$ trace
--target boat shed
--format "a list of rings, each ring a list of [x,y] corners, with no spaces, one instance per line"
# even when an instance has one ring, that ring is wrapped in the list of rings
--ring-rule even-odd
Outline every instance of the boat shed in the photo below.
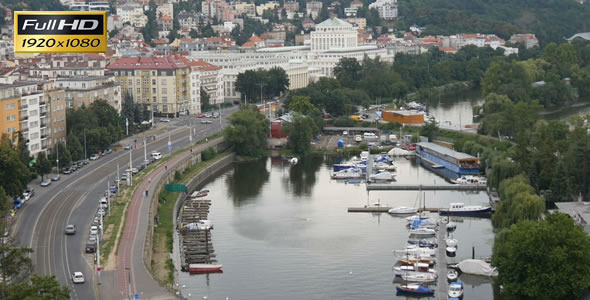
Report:
[[[590,235],[590,202],[574,201],[576,202],[554,202],[560,212],[564,213],[570,216],[574,221],[576,225],[581,225],[586,233]]]
[[[434,143],[426,142],[421,142],[416,144],[425,152],[450,162],[454,162],[462,167],[465,167],[479,164],[479,158],[473,156],[462,152],[458,152],[451,149]]]
[[[398,122],[404,124],[424,124],[424,114],[423,112],[404,110],[381,110],[383,120],[390,122]]]

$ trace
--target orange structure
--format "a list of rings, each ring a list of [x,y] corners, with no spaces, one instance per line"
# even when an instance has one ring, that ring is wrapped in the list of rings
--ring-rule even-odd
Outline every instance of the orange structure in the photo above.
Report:
[[[382,116],[383,120],[391,122],[398,122],[404,124],[424,124],[424,113],[420,112],[411,111],[403,110],[382,110]]]

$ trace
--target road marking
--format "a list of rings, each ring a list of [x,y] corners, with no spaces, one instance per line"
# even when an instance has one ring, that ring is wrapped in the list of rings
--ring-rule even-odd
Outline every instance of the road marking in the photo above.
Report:
[[[72,273],[69,267],[69,262],[68,257],[69,259],[67,244],[68,246],[68,238],[64,238],[64,249],[65,255],[63,260],[62,261],[63,270],[67,281],[69,274],[73,274]],[[75,203],[74,205],[71,209],[66,220],[66,225],[69,224],[69,221],[74,210],[79,206],[81,202],[87,198],[89,192],[85,191],[81,196]],[[73,286],[74,299],[78,298],[75,286]],[[65,261],[65,266],[63,265],[64,263]]]

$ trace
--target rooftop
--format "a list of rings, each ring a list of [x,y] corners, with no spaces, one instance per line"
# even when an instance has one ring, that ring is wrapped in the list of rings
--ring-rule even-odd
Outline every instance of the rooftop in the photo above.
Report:
[[[316,28],[319,27],[331,27],[335,26],[344,27],[351,27],[353,26],[349,23],[338,18],[333,17],[335,18],[330,18],[324,21],[317,25],[316,24]]]
[[[458,159],[477,159],[477,158],[471,155],[464,153],[455,151],[451,149],[441,146],[437,144],[426,142],[421,142],[417,144],[418,146],[430,149],[434,151],[453,158]]]
[[[555,204],[558,208],[560,212],[567,214],[573,219],[576,224],[583,226],[584,231],[588,234],[590,234],[590,202],[585,202],[578,201],[574,202],[556,202]]]
[[[172,69],[185,68],[189,66],[183,61],[173,56],[168,57],[124,57],[116,60],[107,66],[107,69],[128,69],[132,70],[137,69]]]

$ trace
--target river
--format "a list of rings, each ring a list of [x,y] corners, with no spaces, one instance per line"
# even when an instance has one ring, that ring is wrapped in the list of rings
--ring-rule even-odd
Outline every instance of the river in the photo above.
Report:
[[[212,240],[218,262],[224,265],[223,274],[191,275],[182,272],[179,278],[182,294],[190,299],[260,299],[406,299],[396,295],[392,266],[395,261],[391,250],[404,248],[408,237],[404,219],[386,214],[348,213],[347,208],[380,202],[384,205],[414,206],[418,195],[417,191],[397,192],[389,191],[367,192],[364,184],[357,185],[331,180],[329,175],[333,157],[304,159],[294,166],[278,158],[266,158],[249,162],[235,163],[220,175],[212,179],[203,188],[211,191],[208,197],[212,202],[209,218],[214,224]],[[455,220],[458,224],[454,237],[460,241],[455,263],[470,256],[474,246],[477,257],[490,257],[494,236],[490,219],[460,218]],[[444,179],[417,165],[413,160],[397,159],[398,179],[400,183],[447,184]],[[483,193],[445,191],[447,192],[425,192],[426,207],[445,206],[452,202],[464,202],[469,205],[487,202],[487,195]],[[492,286],[489,281],[461,276],[465,283],[465,299],[493,300]],[[446,299],[446,295],[436,295],[437,299]]]

